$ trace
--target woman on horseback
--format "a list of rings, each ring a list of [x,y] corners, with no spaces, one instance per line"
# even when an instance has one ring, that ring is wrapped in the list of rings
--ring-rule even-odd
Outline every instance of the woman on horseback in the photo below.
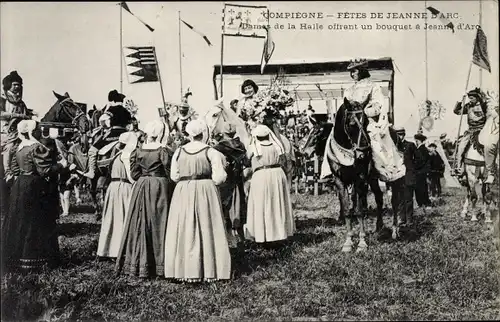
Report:
[[[388,108],[384,101],[384,97],[381,90],[380,86],[371,81],[369,72],[367,68],[368,60],[357,60],[351,62],[347,68],[351,77],[355,81],[354,85],[347,89],[344,96],[353,107],[360,106],[368,118],[369,122],[367,129],[369,138],[375,167],[380,174],[382,181],[391,182],[403,177],[405,174],[405,168],[403,162],[389,133]]]

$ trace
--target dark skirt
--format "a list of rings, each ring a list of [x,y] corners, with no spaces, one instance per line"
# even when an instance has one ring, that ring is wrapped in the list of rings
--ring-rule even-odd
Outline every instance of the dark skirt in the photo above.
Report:
[[[58,205],[55,200],[50,184],[40,176],[20,175],[14,183],[10,192],[9,212],[2,228],[2,252],[3,262],[7,270],[36,270],[48,265],[56,264],[59,256],[59,252],[56,221]]]
[[[147,277],[164,276],[164,242],[170,201],[171,189],[171,185],[169,181],[166,177],[140,177],[133,187],[129,209],[127,216],[122,239],[116,263],[116,272],[145,278]]]

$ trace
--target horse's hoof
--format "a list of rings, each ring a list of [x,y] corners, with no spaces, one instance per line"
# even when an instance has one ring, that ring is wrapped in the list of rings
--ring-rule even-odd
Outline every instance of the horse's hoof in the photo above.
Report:
[[[365,243],[364,245],[360,243],[358,246],[357,250],[356,248],[356,253],[365,252],[367,249],[368,247]]]
[[[486,218],[485,221],[485,223],[489,223],[487,224],[492,223],[494,222],[490,219],[490,218]]]
[[[471,222],[477,222],[478,220],[478,218],[474,216],[474,217],[471,218]]]
[[[395,229],[392,231],[392,239],[395,240],[399,237],[399,231]]]
[[[343,245],[342,250],[342,252],[351,252],[352,250],[353,243],[351,242],[347,242]]]

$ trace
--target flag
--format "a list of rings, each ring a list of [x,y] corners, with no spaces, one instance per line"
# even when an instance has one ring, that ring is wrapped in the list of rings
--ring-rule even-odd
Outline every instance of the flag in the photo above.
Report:
[[[265,27],[267,34],[266,40],[264,44],[263,52],[261,60],[261,74],[263,74],[265,67],[269,61],[273,53],[275,48],[275,43],[272,41],[270,29],[271,28]]]
[[[487,45],[487,40],[486,36],[480,26],[477,30],[476,37],[474,41],[473,58],[472,62],[476,65],[482,68],[488,70],[491,74],[491,66],[488,58]]]
[[[438,10],[432,7],[427,7],[427,9],[431,12],[433,16],[439,17],[439,20],[446,26],[451,29],[453,33],[455,32],[454,28],[454,24],[449,20],[446,17],[445,19],[445,15]]]
[[[155,82],[159,80],[159,74],[157,61],[156,59],[155,48],[151,46],[147,47],[125,47],[133,52],[125,56],[127,64],[127,73],[131,76],[136,80],[130,81],[131,84],[147,82]]]
[[[209,46],[212,46],[212,44],[209,40],[208,37],[196,29],[194,27],[183,20],[181,19],[182,22],[189,28],[202,37]]]
[[[131,11],[126,3],[127,2],[120,2],[120,4],[121,8],[122,8],[128,12],[133,16],[135,17],[143,24],[152,32],[155,30],[151,27],[151,26],[147,24],[134,14]]]

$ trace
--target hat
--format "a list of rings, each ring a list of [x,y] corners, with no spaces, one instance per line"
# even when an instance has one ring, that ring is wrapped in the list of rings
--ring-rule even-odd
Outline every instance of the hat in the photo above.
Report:
[[[427,146],[430,147],[438,148],[437,147],[437,145],[435,143],[431,143]]]
[[[418,133],[414,135],[414,139],[417,140],[419,140],[423,142],[423,141],[427,140],[427,137],[425,135]]]
[[[189,109],[190,107],[190,105],[186,102],[184,102],[179,105],[179,109]]]
[[[364,67],[366,68],[368,64],[368,62],[366,59],[362,59],[358,58],[358,59],[351,60],[347,68],[349,71],[356,68]]]
[[[481,97],[481,93],[480,89],[476,87],[476,88],[472,90],[467,93],[467,96],[473,96],[479,98]]]
[[[264,137],[270,134],[270,130],[267,126],[263,125],[257,125],[252,131],[252,136],[260,137]]]
[[[206,123],[201,120],[197,119],[189,122],[186,126],[185,130],[191,137],[195,137],[201,134],[203,134],[207,127]]]
[[[223,133],[229,134],[233,134],[236,133],[236,129],[235,126],[230,123],[228,123],[226,122],[223,126]]]
[[[252,80],[249,79],[245,80],[241,86],[241,93],[244,94],[244,91],[245,87],[250,86],[252,86],[254,90],[255,93],[257,93],[259,88],[258,88],[257,84]]]
[[[125,97],[126,96],[120,93],[116,90],[113,90],[109,92],[108,97],[108,101],[111,102],[119,102],[123,103]]]
[[[394,126],[393,128],[396,133],[401,134],[399,133],[403,134],[407,132],[405,130],[404,127],[398,126]]]
[[[156,121],[152,121],[146,124],[144,131],[149,137],[157,137],[162,133],[164,126],[163,122],[159,120],[154,120]]]
[[[30,133],[35,129],[37,124],[36,121],[32,120],[22,120],[18,123],[17,127],[18,133]]]
[[[17,82],[21,84],[23,83],[23,80],[16,71],[12,71],[11,73],[4,78],[2,82],[3,86],[3,89],[6,90],[10,89],[12,83]]]
[[[446,138],[447,134],[446,133],[442,133],[440,136],[440,138],[441,140],[445,138]]]

